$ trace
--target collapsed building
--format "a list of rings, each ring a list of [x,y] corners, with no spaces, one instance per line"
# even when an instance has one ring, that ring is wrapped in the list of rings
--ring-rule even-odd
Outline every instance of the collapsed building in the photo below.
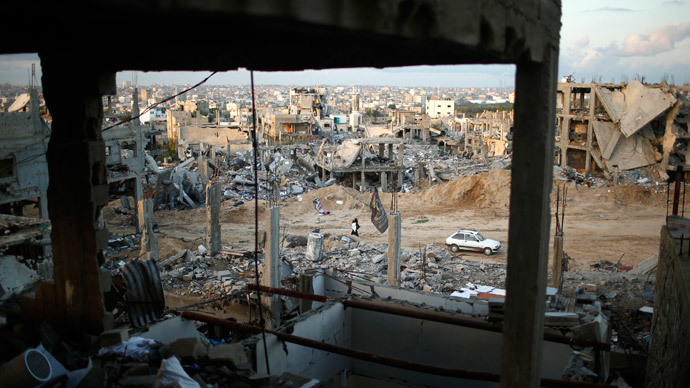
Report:
[[[618,178],[618,173],[651,166],[657,169],[653,176],[661,182],[669,177],[665,169],[685,164],[685,135],[687,127],[686,114],[680,114],[682,103],[675,98],[676,90],[665,84],[651,86],[634,80],[626,84],[600,84],[558,83],[557,104],[557,163],[562,167],[570,167],[583,172],[603,174],[607,179]]]
[[[202,364],[206,374],[211,368],[224,375],[218,382],[250,385],[249,376],[267,386],[319,384],[337,379],[355,387],[363,380],[377,385],[392,381],[407,385],[539,386],[603,386],[597,383],[561,381],[563,364],[575,346],[583,358],[605,371],[606,325],[597,323],[585,327],[587,340],[544,330],[546,322],[560,329],[578,318],[571,314],[547,315],[546,273],[550,227],[549,196],[552,187],[556,78],[560,8],[559,1],[517,2],[492,1],[481,8],[471,1],[403,2],[380,0],[362,7],[354,3],[323,4],[295,2],[278,7],[273,1],[215,3],[201,7],[190,3],[162,6],[98,3],[79,10],[87,23],[49,29],[58,16],[77,14],[77,7],[45,4],[38,8],[39,27],[47,34],[45,42],[19,37],[3,47],[3,52],[38,51],[42,62],[46,101],[54,118],[47,159],[52,184],[48,188],[54,267],[53,281],[42,281],[33,294],[21,297],[19,319],[50,323],[68,336],[99,335],[104,344],[99,357],[113,356],[84,372],[92,381],[143,376],[108,373],[121,359],[150,360],[126,351],[144,348],[145,353],[164,342],[173,356],[144,365],[136,365],[152,385],[174,374],[172,383],[205,378],[188,363],[185,371],[176,355],[185,360],[202,358],[195,321],[213,323],[207,343],[234,340],[232,344],[217,343],[207,356],[216,365]],[[389,215],[387,287],[324,276],[302,281],[300,298],[324,305],[291,302],[288,310],[305,312],[296,321],[280,322],[282,263],[279,250],[280,208],[274,204],[265,209],[266,225],[262,284],[244,295],[255,306],[253,325],[186,311],[184,320],[173,318],[154,323],[163,315],[165,304],[155,260],[135,260],[122,264],[133,328],[149,325],[149,333],[129,339],[128,327],[113,331],[113,307],[103,295],[112,293],[111,273],[104,260],[108,234],[101,212],[107,201],[107,166],[102,127],[102,94],[115,94],[115,71],[126,69],[157,70],[219,70],[243,66],[258,70],[288,70],[342,66],[400,66],[426,63],[513,63],[517,64],[515,127],[510,201],[511,205],[505,301],[473,302],[400,290],[400,238],[401,208]],[[161,42],[158,52],[137,48],[114,57],[92,35],[83,33],[142,11],[165,14],[167,18],[152,18],[153,28],[185,23],[191,28],[205,29],[210,35],[221,34],[228,23],[255,31],[231,52],[201,51],[194,56],[180,56],[175,49],[181,42]],[[365,187],[366,148],[379,146],[379,158],[387,158],[381,146],[389,144],[388,161],[395,160],[392,147],[397,141],[375,138],[352,145],[347,160],[362,156],[360,187]],[[206,187],[208,245],[218,247],[218,187],[211,181]],[[339,52],[325,50],[318,56],[294,56],[292,44],[296,39],[340,47]],[[23,353],[48,363],[31,350],[17,349],[20,362],[4,364],[9,371],[21,371]],[[317,257],[324,237],[315,232],[307,244],[311,257]],[[32,4],[13,3],[10,13],[36,15]],[[501,315],[502,325],[486,325],[483,313]],[[318,166],[327,171],[336,155],[326,153]],[[199,260],[184,252],[178,258],[186,268]],[[76,50],[69,37],[81,35],[87,41]],[[267,325],[261,313],[264,304],[271,315]],[[601,372],[593,379],[603,384],[607,373]],[[56,338],[49,329],[42,331],[48,339]],[[135,38],[134,32],[124,30],[124,38]],[[147,243],[141,258],[154,249]],[[687,352],[676,361],[687,364]],[[184,274],[190,279],[197,277],[197,271]],[[10,27],[22,18],[10,18]],[[38,375],[43,382],[54,376]],[[150,219],[144,229],[151,235]],[[291,58],[276,64],[275,58]],[[582,371],[582,359],[574,367]],[[236,333],[253,334],[248,339]]]

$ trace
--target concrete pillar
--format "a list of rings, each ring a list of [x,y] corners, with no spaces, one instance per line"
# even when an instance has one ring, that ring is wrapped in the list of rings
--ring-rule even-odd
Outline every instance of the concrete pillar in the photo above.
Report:
[[[352,188],[355,189],[356,189],[356,175],[354,172],[352,175]]]
[[[388,145],[388,158],[392,161],[394,160],[393,151],[393,145],[394,144],[390,143]]]
[[[96,333],[112,327],[112,316],[105,311],[100,283],[100,267],[104,262],[103,250],[107,247],[108,233],[100,211],[108,203],[108,194],[105,145],[102,136],[103,102],[102,95],[116,93],[115,73],[95,73],[95,68],[79,58],[65,62],[62,52],[45,52],[40,53],[43,74],[42,83],[47,106],[53,118],[51,138],[48,145],[47,158],[50,183],[47,191],[49,216],[52,224],[51,236],[54,266],[54,284],[44,283],[36,294],[36,300],[26,302],[40,317],[79,333]],[[32,314],[22,312],[25,319]]]
[[[563,255],[564,237],[562,232],[557,232],[554,236],[553,250],[552,275],[552,279],[551,286],[559,289],[560,292],[562,283],[562,270],[563,272],[562,263]]]
[[[382,158],[385,156],[385,144],[379,144],[378,147],[378,156]]]
[[[398,175],[397,187],[394,188],[395,191],[402,191],[402,187],[404,178],[403,172],[404,164],[404,144],[401,143],[398,147],[398,155],[397,164],[399,168]]]
[[[134,202],[138,207],[138,203],[143,199],[143,187],[141,177],[138,176],[134,178]],[[139,217],[137,212],[136,233],[142,233],[144,225],[144,220]]]
[[[388,243],[388,248],[387,252],[388,260],[387,284],[393,286],[399,286],[401,277],[400,265],[401,229],[401,213],[398,212],[389,214]]]
[[[363,144],[362,147],[360,151],[361,161],[361,175],[360,192],[364,192],[365,190],[366,183],[365,172],[365,153],[364,151],[365,147]]]
[[[198,166],[198,170],[200,181],[202,185],[206,186],[209,180],[208,169],[208,165],[203,155],[200,155],[197,159]]]
[[[209,182],[206,188],[206,242],[208,250],[211,255],[216,255],[221,248],[221,227],[219,219],[221,199],[221,186],[216,182]]]
[[[380,177],[381,191],[384,192],[388,192],[388,181],[387,176],[388,178],[388,173],[384,171],[380,173]]]
[[[145,199],[138,202],[138,216],[139,220],[143,220],[140,255],[148,254],[149,258],[159,259],[159,254],[157,238],[153,231],[153,199]]]
[[[507,293],[505,307],[501,361],[500,387],[537,387],[540,379],[545,301],[545,293],[550,225],[550,193],[552,189],[555,109],[558,50],[557,45],[544,48],[544,59],[542,63],[517,63],[516,82],[515,129],[511,186],[509,230],[508,240]]]
[[[42,192],[39,198],[39,217],[43,219],[49,219],[48,206],[48,197],[47,192]],[[52,249],[51,244],[43,245],[43,252],[44,256],[52,255]],[[50,235],[51,234],[47,233],[42,236],[42,239],[46,241],[50,241]]]
[[[299,274],[298,283],[298,291],[305,293],[313,293],[313,279],[311,276],[304,274]],[[312,301],[305,299],[299,299],[299,313],[302,314],[310,310],[312,306]]]
[[[279,224],[280,216],[279,207],[266,208],[266,217],[265,221],[266,235],[266,242],[264,252],[264,261],[263,274],[259,282],[265,286],[277,288],[281,287],[281,262],[279,252]],[[262,302],[269,307],[271,315],[271,324],[273,328],[278,327],[280,323],[281,303],[279,295],[264,295]]]

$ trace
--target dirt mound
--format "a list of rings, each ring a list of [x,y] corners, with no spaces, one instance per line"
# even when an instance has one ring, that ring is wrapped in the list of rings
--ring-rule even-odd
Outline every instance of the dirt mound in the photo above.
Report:
[[[446,210],[453,210],[467,208],[468,206],[477,207],[497,207],[504,208],[509,205],[510,193],[510,171],[506,170],[494,170],[488,172],[458,179],[457,180],[434,186],[421,193],[413,195],[412,199],[421,204],[433,204],[438,205],[443,204]]]

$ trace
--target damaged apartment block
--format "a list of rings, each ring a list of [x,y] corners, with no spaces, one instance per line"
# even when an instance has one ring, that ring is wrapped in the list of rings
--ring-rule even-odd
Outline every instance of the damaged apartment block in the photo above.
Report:
[[[562,167],[570,167],[582,172],[602,175],[618,183],[619,173],[644,168],[651,168],[655,176],[661,180],[668,179],[667,169],[675,169],[674,165],[686,165],[687,140],[687,118],[685,113],[679,115],[682,104],[676,98],[677,90],[663,83],[659,85],[648,85],[635,80],[625,84],[581,84],[569,82],[559,83],[557,97],[557,149],[556,162]]]

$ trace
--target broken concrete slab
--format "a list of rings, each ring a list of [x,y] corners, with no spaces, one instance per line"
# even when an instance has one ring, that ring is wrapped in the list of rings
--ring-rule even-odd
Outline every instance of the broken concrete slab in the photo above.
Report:
[[[171,343],[181,338],[195,338],[199,336],[195,325],[195,321],[191,320],[183,320],[181,317],[177,316],[176,317],[159,322],[151,325],[148,331],[140,333],[137,335],[144,338],[152,339],[166,345]]]
[[[621,116],[619,125],[622,132],[627,138],[636,132],[653,119],[658,116],[676,103],[676,98],[669,93],[657,88],[648,87],[638,81],[631,81],[627,85],[623,92],[625,96],[625,107]]]
[[[251,365],[243,345],[240,343],[232,343],[230,344],[221,344],[214,347],[208,352],[208,357],[210,361],[229,362],[237,369],[250,369]]]
[[[166,346],[161,350],[164,355],[168,357],[171,356],[177,356],[184,360],[197,360],[207,355],[208,350],[201,342],[197,335],[197,337],[183,338],[178,339]]]
[[[0,258],[0,300],[5,300],[16,294],[20,293],[29,286],[36,280],[37,276],[36,272],[30,269],[23,264],[19,262],[15,256],[5,256]]]
[[[308,239],[307,245],[306,254],[309,259],[313,261],[319,261],[322,259],[323,239],[323,234],[313,232],[309,234]]]

